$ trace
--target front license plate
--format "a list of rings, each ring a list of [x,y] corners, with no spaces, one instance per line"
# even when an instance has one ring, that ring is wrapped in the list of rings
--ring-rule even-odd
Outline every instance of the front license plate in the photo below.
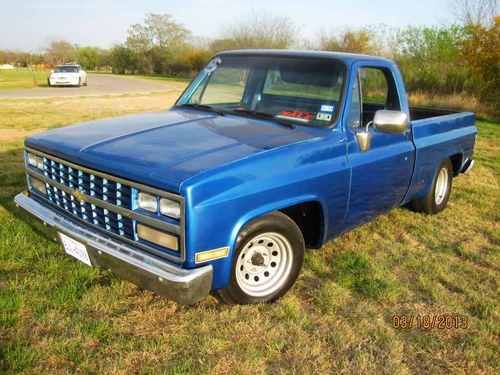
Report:
[[[81,243],[61,233],[58,233],[66,253],[74,257],[87,265],[92,266],[87,250],[84,244]]]

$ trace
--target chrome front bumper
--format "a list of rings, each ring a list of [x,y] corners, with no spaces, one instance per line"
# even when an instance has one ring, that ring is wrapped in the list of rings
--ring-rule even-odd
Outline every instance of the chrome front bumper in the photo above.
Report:
[[[48,225],[82,243],[86,246],[93,266],[97,266],[109,270],[123,278],[132,282],[143,288],[148,289],[182,304],[193,304],[207,296],[211,289],[213,269],[211,265],[201,267],[193,269],[185,269],[169,264],[162,260],[139,251],[131,246],[117,241],[103,234],[71,220],[41,204],[34,199],[29,197],[24,193],[20,193],[14,199],[16,204]]]

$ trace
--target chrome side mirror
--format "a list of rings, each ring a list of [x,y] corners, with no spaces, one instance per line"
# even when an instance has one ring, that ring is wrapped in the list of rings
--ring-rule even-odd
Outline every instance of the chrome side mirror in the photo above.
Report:
[[[365,152],[370,149],[371,143],[371,134],[367,129],[365,130],[356,132],[356,137],[359,147],[362,152]]]
[[[374,129],[380,132],[387,133],[395,134],[404,133],[408,130],[409,121],[408,116],[406,113],[400,111],[386,110],[378,110],[375,114],[373,121],[373,125]]]

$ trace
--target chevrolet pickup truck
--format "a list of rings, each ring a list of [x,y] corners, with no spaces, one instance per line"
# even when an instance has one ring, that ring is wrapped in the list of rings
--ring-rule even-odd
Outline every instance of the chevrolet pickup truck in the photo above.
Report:
[[[474,113],[458,113],[444,110],[409,107],[402,77],[396,65],[390,60],[370,56],[329,52],[262,50],[225,51],[215,56],[190,84],[170,110],[87,122],[30,136],[25,142],[25,164],[28,190],[15,196],[16,203],[55,230],[66,252],[90,266],[102,267],[145,288],[184,304],[193,304],[212,293],[225,303],[257,303],[274,301],[287,292],[298,277],[306,248],[320,248],[326,241],[391,209],[403,205],[428,214],[436,214],[446,207],[452,187],[452,178],[471,169],[476,130]]]

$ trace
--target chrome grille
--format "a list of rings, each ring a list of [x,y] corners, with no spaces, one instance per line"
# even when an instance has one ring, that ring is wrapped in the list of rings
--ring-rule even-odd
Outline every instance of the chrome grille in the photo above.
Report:
[[[182,214],[184,210],[184,200],[182,196],[87,168],[27,147],[25,156],[27,172],[27,181],[30,192],[34,193],[36,197],[46,200],[59,210],[66,212],[83,221],[106,231],[111,235],[121,238],[150,253],[177,262],[182,262],[186,260],[185,247],[185,222],[183,213],[179,219],[175,220],[146,212],[137,208],[136,203],[138,193],[142,191],[179,202]],[[179,248],[175,250],[155,245],[139,238],[136,232],[136,226],[139,222],[158,230],[167,232],[179,238]],[[32,186],[30,182],[32,178],[45,182],[46,194],[42,193]],[[38,156],[41,160],[35,164],[27,162],[29,153]]]
[[[75,168],[70,167],[62,163],[44,157],[44,164],[43,173],[46,177],[70,188],[78,190],[88,195],[107,202],[130,210],[132,206],[132,188],[128,186],[109,179],[103,178]],[[93,224],[103,229],[130,239],[134,239],[133,221],[121,215],[90,203],[78,201],[74,196],[63,191],[54,186],[47,184],[47,195],[49,200],[60,208],[75,215],[88,223]]]

